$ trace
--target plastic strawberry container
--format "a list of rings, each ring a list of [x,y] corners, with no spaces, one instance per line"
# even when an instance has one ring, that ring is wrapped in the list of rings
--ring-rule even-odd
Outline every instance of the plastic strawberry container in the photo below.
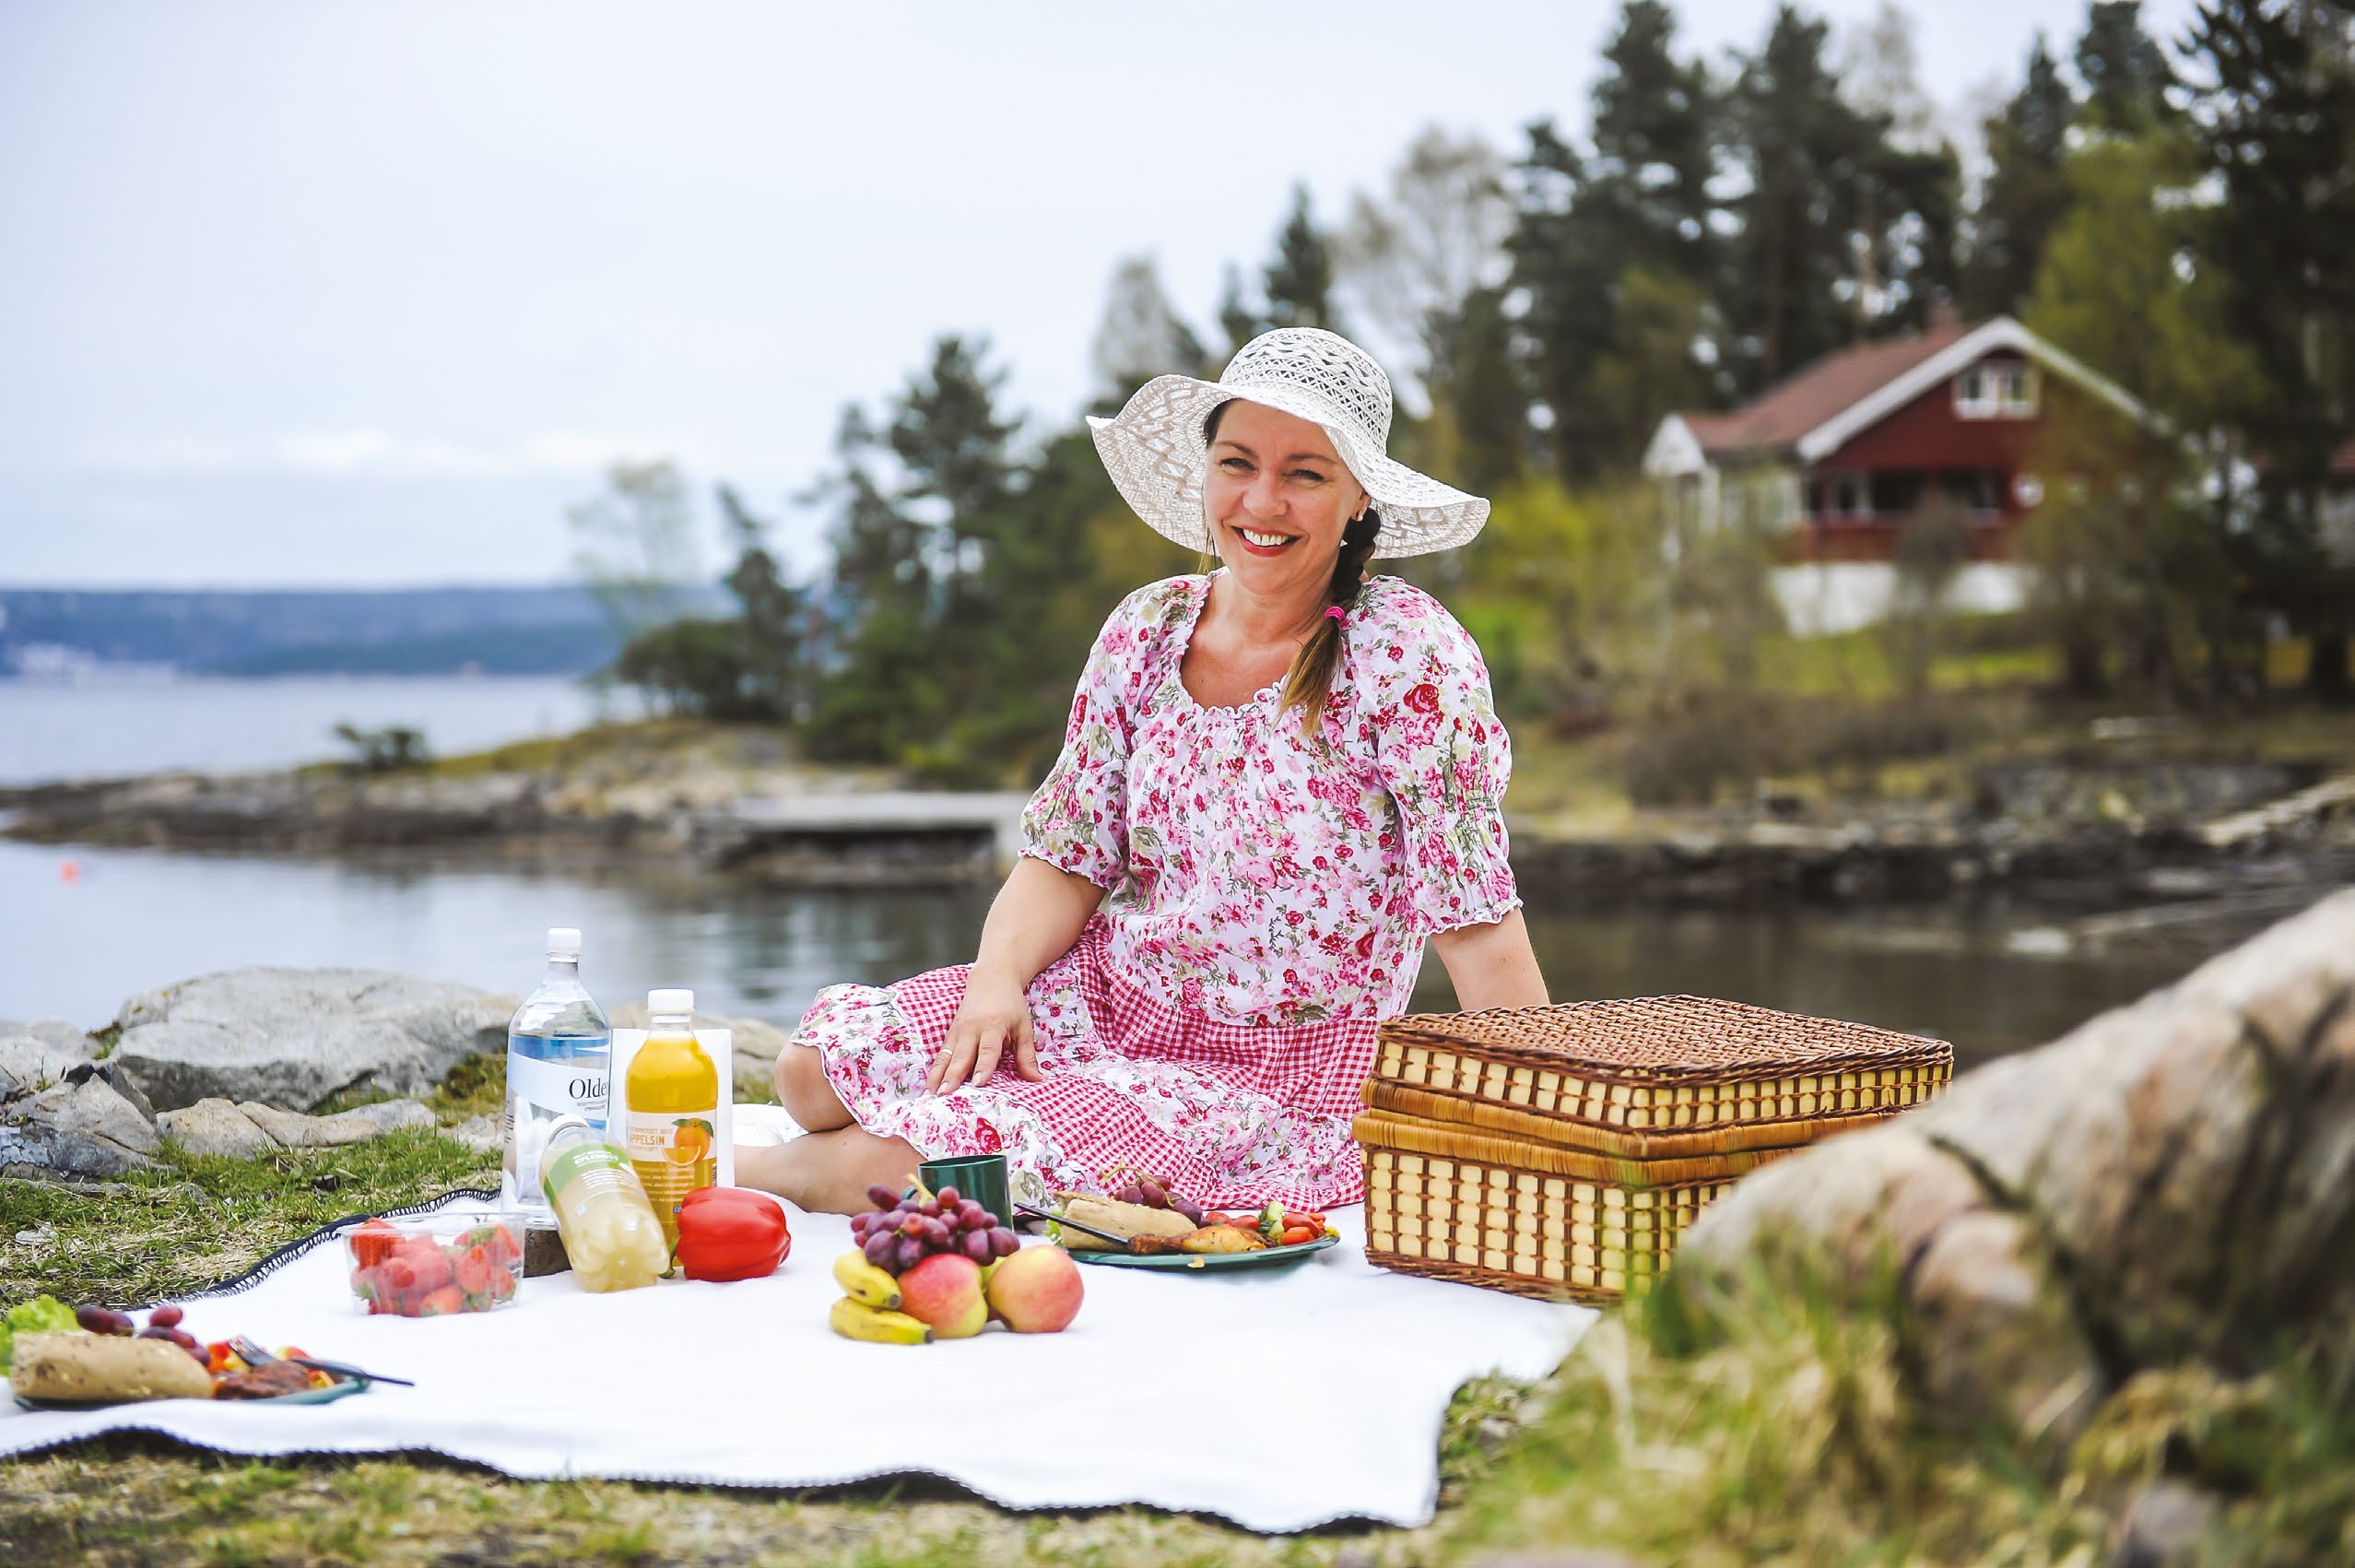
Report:
[[[522,1229],[518,1220],[494,1211],[444,1211],[410,1220],[372,1219],[345,1233],[353,1297],[358,1307],[368,1315],[430,1316],[493,1310],[513,1302],[523,1270]]]

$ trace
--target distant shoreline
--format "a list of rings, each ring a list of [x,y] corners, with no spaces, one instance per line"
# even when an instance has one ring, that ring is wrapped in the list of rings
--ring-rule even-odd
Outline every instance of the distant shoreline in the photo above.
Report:
[[[623,867],[641,863],[783,886],[963,886],[1000,876],[1007,852],[1002,819],[1021,798],[906,792],[889,771],[820,768],[797,761],[776,732],[651,719],[505,746],[411,770],[365,775],[331,763],[241,773],[183,772],[0,789],[0,835],[21,842],[326,856],[419,852]],[[1994,811],[1932,803],[1827,802],[1802,815],[1759,806],[1648,812],[1607,826],[1556,818],[1511,818],[1516,867],[1527,894],[1602,902],[1908,902],[1998,894],[2025,902],[2080,906],[2242,896],[2254,890],[2355,880],[2355,789],[2290,775],[2241,780],[2247,804],[2236,811],[2111,808],[2131,775],[2051,763],[2011,787],[2021,805]],[[2101,794],[2101,813],[2031,804],[2071,794]],[[2148,793],[2172,799],[2180,762]],[[943,811],[907,810],[936,797]]]

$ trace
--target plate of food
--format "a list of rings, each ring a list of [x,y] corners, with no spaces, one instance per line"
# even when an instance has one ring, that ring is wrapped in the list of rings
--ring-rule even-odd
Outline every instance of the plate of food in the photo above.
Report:
[[[1182,1198],[1171,1199],[1157,1182],[1142,1189],[1148,1199],[1156,1188],[1163,1191],[1163,1203],[1129,1201],[1134,1186],[1109,1199],[1064,1193],[1060,1210],[1048,1215],[1048,1235],[1081,1263],[1172,1271],[1215,1271],[1275,1267],[1292,1263],[1336,1244],[1339,1238],[1321,1213],[1286,1209],[1278,1203],[1242,1216],[1206,1211]]]
[[[30,1410],[76,1410],[159,1399],[193,1398],[296,1404],[324,1403],[366,1390],[372,1378],[355,1368],[316,1362],[293,1348],[276,1357],[241,1339],[205,1346],[181,1327],[181,1308],[167,1303],[149,1313],[147,1327],[138,1330],[128,1315],[101,1308],[57,1309],[34,1326],[14,1333],[7,1348],[9,1389],[18,1406]]]

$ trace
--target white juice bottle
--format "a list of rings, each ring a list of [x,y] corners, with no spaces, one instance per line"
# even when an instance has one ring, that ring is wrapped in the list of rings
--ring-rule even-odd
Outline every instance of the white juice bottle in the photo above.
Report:
[[[662,1227],[627,1157],[603,1140],[578,1117],[564,1116],[551,1124],[541,1165],[544,1196],[551,1207],[573,1272],[585,1291],[599,1292],[639,1288],[654,1283],[669,1266],[670,1251]]]
[[[551,928],[547,935],[547,976],[516,1011],[510,1027],[503,1128],[502,1200],[527,1225],[547,1228],[557,1223],[543,1191],[540,1162],[549,1131],[559,1116],[575,1116],[601,1137],[607,1124],[611,1031],[607,1019],[582,984],[579,973],[581,934],[576,928]]]

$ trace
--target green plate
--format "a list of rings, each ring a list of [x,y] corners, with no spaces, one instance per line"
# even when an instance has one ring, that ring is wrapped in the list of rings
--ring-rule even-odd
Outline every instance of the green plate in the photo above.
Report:
[[[323,1404],[364,1391],[370,1386],[369,1381],[362,1379],[344,1379],[324,1387],[257,1400],[221,1400],[221,1404]],[[29,1411],[74,1411],[110,1408],[127,1403],[151,1403],[163,1401],[79,1401],[35,1399],[15,1395],[16,1404]]]
[[[1075,1261],[1123,1267],[1190,1272],[1206,1272],[1278,1266],[1296,1262],[1315,1252],[1337,1244],[1338,1236],[1329,1235],[1308,1242],[1251,1252],[1205,1255],[1168,1254],[1141,1255],[1089,1249],[1069,1251]]]

